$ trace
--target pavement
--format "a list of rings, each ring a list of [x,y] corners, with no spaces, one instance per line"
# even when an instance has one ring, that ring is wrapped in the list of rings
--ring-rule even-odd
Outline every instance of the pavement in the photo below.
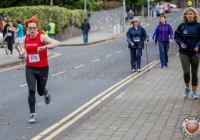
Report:
[[[143,75],[138,79],[133,81],[133,84],[119,95],[111,102],[100,110],[93,116],[76,130],[67,137],[66,136],[66,140],[125,140],[190,140],[184,136],[181,131],[181,124],[184,119],[189,116],[193,116],[200,117],[200,100],[194,100],[190,97],[185,100],[183,99],[184,85],[182,68],[180,62],[179,57],[173,57],[169,62],[169,67],[165,69],[161,69],[159,65],[153,68],[147,73]],[[193,140],[199,140],[199,137]],[[199,93],[199,88],[196,92]]]

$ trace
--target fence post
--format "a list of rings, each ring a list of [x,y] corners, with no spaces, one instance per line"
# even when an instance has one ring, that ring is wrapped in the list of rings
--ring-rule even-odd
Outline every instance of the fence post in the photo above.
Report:
[[[113,28],[113,35],[116,36],[116,25],[114,25]]]
[[[119,36],[120,32],[120,24],[117,24],[117,33]]]

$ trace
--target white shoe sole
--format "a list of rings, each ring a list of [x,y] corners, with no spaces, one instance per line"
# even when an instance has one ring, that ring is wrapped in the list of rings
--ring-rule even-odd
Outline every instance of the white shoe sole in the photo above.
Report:
[[[193,100],[198,99],[198,97],[193,97],[192,95]]]
[[[186,98],[187,100],[188,96],[183,96],[185,100]]]
[[[36,119],[29,119],[30,124],[31,123],[35,123],[36,121]]]

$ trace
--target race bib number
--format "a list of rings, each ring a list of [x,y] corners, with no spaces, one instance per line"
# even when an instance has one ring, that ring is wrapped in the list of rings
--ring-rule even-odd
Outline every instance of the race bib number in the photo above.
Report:
[[[12,33],[8,32],[8,36],[12,36]]]
[[[133,41],[136,42],[140,42],[140,38],[138,37],[133,37]]]
[[[39,54],[31,54],[33,55],[29,55],[29,62],[31,63],[35,62],[39,62],[40,60]]]

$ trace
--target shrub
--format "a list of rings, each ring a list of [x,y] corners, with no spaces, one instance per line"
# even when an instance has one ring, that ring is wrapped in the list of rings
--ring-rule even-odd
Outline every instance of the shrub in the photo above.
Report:
[[[58,33],[62,28],[67,27],[69,23],[78,27],[80,27],[82,20],[83,22],[84,16],[84,11],[82,10],[68,10],[68,9],[55,6],[51,7],[52,6],[24,6],[22,7],[5,8],[0,9],[0,14],[7,16],[9,18],[10,18],[15,24],[17,19],[21,20],[21,21],[24,27],[24,25],[25,21],[29,18],[34,15],[37,15],[38,19],[39,22],[41,27],[45,27],[48,25],[48,21],[50,17],[56,25],[56,33]]]
[[[82,0],[76,3],[74,8],[77,9],[84,9],[84,1]],[[85,3],[87,4],[86,7],[87,7],[87,11],[91,12],[92,10],[92,3],[90,2]]]
[[[101,0],[100,2],[96,2],[92,3],[92,8],[94,11],[101,10],[101,6],[103,3]]]
[[[109,2],[104,2],[99,5],[99,9],[105,10],[109,10],[114,8],[118,8],[118,7],[122,6],[122,2],[118,1],[107,1]]]

